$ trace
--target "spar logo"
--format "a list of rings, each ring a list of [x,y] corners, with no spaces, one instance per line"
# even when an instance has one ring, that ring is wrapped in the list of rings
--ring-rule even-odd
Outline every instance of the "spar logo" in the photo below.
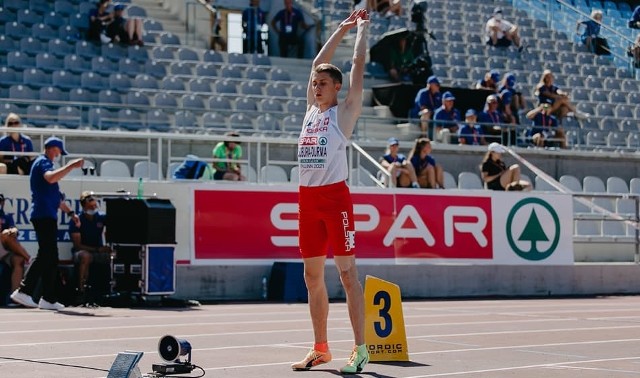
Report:
[[[554,253],[558,245],[561,230],[559,216],[550,204],[543,200],[538,198],[526,198],[516,203],[511,210],[507,218],[506,225],[506,233],[508,242],[512,250],[519,256],[524,259],[534,261],[538,261],[546,259]]]

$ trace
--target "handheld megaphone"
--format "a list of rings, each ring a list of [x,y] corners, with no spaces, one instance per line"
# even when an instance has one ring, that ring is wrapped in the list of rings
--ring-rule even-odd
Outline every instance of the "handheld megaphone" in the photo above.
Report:
[[[160,355],[162,359],[168,362],[181,362],[180,357],[187,355],[187,362],[191,362],[191,347],[190,343],[186,340],[177,338],[170,335],[164,335],[160,340],[158,346],[159,355]]]

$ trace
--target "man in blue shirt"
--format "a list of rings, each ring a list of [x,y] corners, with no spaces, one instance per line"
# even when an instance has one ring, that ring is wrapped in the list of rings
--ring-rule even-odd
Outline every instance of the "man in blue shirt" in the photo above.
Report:
[[[10,214],[6,214],[4,210],[5,198],[3,194],[0,194],[0,260],[6,264],[12,269],[11,280],[12,291],[18,289],[23,276],[25,263],[30,260],[30,256],[18,240],[18,230],[15,225],[14,219]]]
[[[58,222],[58,209],[63,211],[80,226],[80,221],[78,217],[69,207],[64,200],[65,196],[60,190],[58,182],[74,169],[83,167],[83,158],[75,158],[61,168],[55,168],[53,163],[59,161],[62,155],[67,155],[63,142],[60,138],[50,137],[44,143],[44,153],[36,158],[32,167],[30,176],[31,200],[32,204],[30,219],[34,227],[38,244],[38,253],[29,267],[20,287],[11,294],[11,299],[15,302],[27,307],[51,310],[59,310],[65,307],[57,301],[57,294],[58,249],[57,244]],[[34,302],[32,296],[39,280],[42,280],[42,296],[38,304]]]
[[[303,15],[301,11],[293,7],[293,0],[284,0],[284,8],[276,14],[271,23],[272,26],[279,37],[278,43],[281,57],[293,57],[302,58],[304,44],[298,35],[298,29],[300,25],[306,31],[311,27],[305,23]]]
[[[72,251],[75,263],[77,263],[79,272],[78,277],[78,294],[84,300],[86,300],[85,295],[88,287],[89,271],[91,263],[108,264],[110,260],[111,250],[108,246],[104,246],[103,238],[106,214],[99,210],[98,203],[92,192],[88,191],[83,191],[80,197],[80,202],[83,210],[78,214],[80,221],[79,227],[72,219],[69,223],[69,232],[73,245]]]
[[[451,92],[447,91],[442,96],[442,105],[435,111],[434,118],[434,126],[435,124],[434,135],[438,140],[447,143],[454,142],[452,143],[457,143],[457,141],[449,141],[450,134],[457,135],[458,127],[458,123],[460,120],[460,115],[457,109],[454,108],[454,104],[455,98]]]
[[[477,119],[477,115],[474,109],[468,109],[465,115],[465,122],[459,130],[458,135],[459,144],[474,145],[485,145],[487,144],[484,137],[484,132],[481,126],[476,123]]]
[[[7,151],[23,153],[33,152],[33,147],[31,139],[27,136],[18,132],[11,132],[0,139],[0,174],[4,168],[7,171],[3,173],[25,175],[29,174],[33,158],[29,156],[2,155],[2,151]],[[14,113],[10,113],[6,118],[4,127],[18,128],[22,126],[20,117]]]
[[[414,102],[414,106],[411,112],[411,119],[420,119],[421,134],[425,138],[429,132],[429,122],[432,118],[435,110],[442,106],[442,96],[440,92],[440,83],[438,79],[434,74],[427,79],[425,88],[420,89],[416,95]]]
[[[266,12],[260,9],[260,0],[250,0],[250,7],[245,9],[242,13],[243,43],[243,53],[257,53],[261,54],[264,52],[263,47],[262,31],[261,30],[263,25],[266,24]]]

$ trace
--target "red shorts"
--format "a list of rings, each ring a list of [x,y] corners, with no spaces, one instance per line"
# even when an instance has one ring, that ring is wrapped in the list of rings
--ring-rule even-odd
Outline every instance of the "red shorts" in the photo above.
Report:
[[[345,182],[341,182],[318,187],[299,187],[299,246],[303,258],[308,258],[320,256],[326,256],[330,245],[333,255],[349,256],[355,254],[355,229],[353,213],[353,205],[349,189]]]

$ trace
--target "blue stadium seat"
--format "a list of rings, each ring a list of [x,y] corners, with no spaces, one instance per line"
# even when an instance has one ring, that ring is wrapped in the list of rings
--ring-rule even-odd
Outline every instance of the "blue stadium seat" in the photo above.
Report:
[[[305,113],[306,111],[307,106],[306,101],[295,99],[297,100],[289,100],[285,105],[285,111],[288,113]]]
[[[68,25],[59,29],[58,33],[58,37],[63,40],[71,41],[75,41],[80,40],[80,33],[78,29],[70,25]]]
[[[255,66],[271,66],[271,60],[269,56],[268,55],[258,54],[253,54],[252,56],[251,63]]]
[[[205,62],[216,63],[220,65],[224,64],[224,58],[222,54],[221,53],[214,50],[208,50],[203,53],[203,61]]]
[[[0,7],[0,22],[1,24],[5,24],[16,21],[17,17],[16,13],[7,8],[6,9],[6,4],[5,7]]]
[[[76,13],[69,16],[69,20],[68,25],[76,29],[81,34],[85,34],[89,27],[89,18],[87,14],[80,13]]]
[[[48,86],[52,84],[52,80],[51,76],[47,74],[43,71],[39,69],[35,68],[31,68],[23,71],[23,83],[26,85],[39,88],[39,87]]]
[[[196,109],[202,110],[206,109],[205,101],[204,101],[203,97],[197,95],[191,94],[186,94],[182,96],[181,100],[182,106],[183,108]]]
[[[114,73],[109,76],[109,89],[114,90],[112,91],[127,92],[131,87],[131,81],[129,77],[120,73]]]
[[[62,0],[56,0],[54,4],[54,11],[58,14],[66,17],[77,12],[77,8],[72,4],[69,2]]]
[[[253,125],[252,119],[253,118],[249,116],[242,113],[233,113],[228,119],[228,127],[235,130],[251,130],[255,129]]]
[[[23,82],[20,76],[17,71],[10,67],[0,67],[0,86],[8,86],[16,84],[20,84]]]
[[[262,114],[256,118],[256,125],[259,130],[268,131],[280,131],[281,127],[280,120],[276,117],[270,114]]]
[[[47,125],[55,122],[56,118],[56,112],[45,106],[38,104],[32,104],[27,107],[26,112],[26,117],[25,122],[33,125],[37,127],[43,127]]]
[[[40,41],[47,42],[53,39],[57,38],[56,34],[53,29],[49,26],[40,22],[39,24],[33,26],[32,31],[32,37]]]
[[[75,54],[81,57],[86,58],[92,59],[92,58],[100,56],[101,52],[99,48],[96,44],[86,41],[80,41],[75,44]]]
[[[97,56],[91,59],[91,65],[92,71],[101,74],[105,75],[109,75],[113,73],[119,72],[118,65],[112,61],[101,56]]]
[[[624,92],[620,90],[611,90],[609,93],[608,97],[608,101],[615,104],[615,103],[619,103],[623,104],[627,102],[627,93]]]
[[[605,117],[601,119],[600,124],[600,129],[604,132],[616,131],[620,131],[619,124],[617,120],[615,118],[611,117]]]
[[[219,114],[215,112],[205,112],[202,117],[202,123],[205,128],[218,129],[226,129],[226,123],[224,117]]]
[[[243,81],[240,85],[240,93],[244,95],[262,95],[262,84],[254,80],[249,80],[251,81]]]
[[[132,92],[128,92],[126,95],[126,102],[128,105],[143,106],[150,106],[151,102],[147,94],[138,91],[134,91]]]
[[[41,101],[61,102],[68,101],[68,97],[65,92],[62,91],[58,88],[51,86],[47,86],[49,87],[44,87],[39,90],[39,96]]]
[[[57,70],[52,73],[52,84],[56,87],[69,90],[80,86],[80,76],[70,71],[61,70]]]
[[[63,125],[68,128],[72,128],[74,129],[79,127],[82,122],[82,114],[79,108],[71,106],[63,106],[58,109],[58,120],[57,118],[58,123]]]
[[[135,5],[128,5],[126,9],[126,15],[129,17],[147,18],[147,13],[145,9],[139,6]]]
[[[287,97],[288,95],[287,90],[288,86],[281,82],[269,82],[265,87],[265,95],[272,97]]]
[[[220,76],[224,78],[231,78],[240,79],[243,77],[242,72],[243,72],[241,68],[237,66],[233,65],[223,65],[220,71]]]
[[[48,42],[48,52],[53,55],[59,57],[63,57],[67,55],[73,54],[75,51],[75,46],[65,41],[58,39],[53,39]]]
[[[147,112],[146,117],[147,127],[154,130],[161,131],[168,131],[171,126],[169,116],[163,111],[159,109],[155,109]]]
[[[232,109],[230,100],[228,98],[221,96],[214,96],[209,99],[209,109],[224,110],[230,110]]]
[[[29,28],[15,21],[5,24],[5,32],[4,32],[6,36],[15,40],[19,40],[23,38],[31,36],[31,32]]]
[[[25,54],[30,54],[28,55],[34,56],[42,51],[42,44],[39,40],[32,37],[28,37],[20,39],[20,51]]]
[[[141,72],[141,65],[136,61],[129,58],[126,58],[118,61],[118,68],[117,72],[121,74],[133,77]]]
[[[104,89],[107,89],[107,85],[104,80],[102,76],[96,73],[92,72],[83,72],[80,76],[80,81],[82,88],[84,88],[93,91],[98,92]]]
[[[158,80],[150,75],[144,74],[137,74],[132,84],[132,87],[138,89],[159,89]]]
[[[217,93],[224,94],[236,94],[237,92],[236,84],[233,82],[229,80],[222,80],[215,83],[215,90]]]
[[[275,67],[271,69],[270,74],[270,80],[275,81],[291,81],[291,79],[287,71],[285,71],[280,68]]]
[[[137,46],[132,46],[127,49],[127,52],[128,58],[139,62],[145,62],[149,59],[149,55],[147,49],[148,48]]]
[[[299,131],[301,127],[302,123],[302,119],[300,115],[296,114],[292,114],[283,118],[282,123],[282,130],[285,131]]]
[[[176,99],[173,94],[163,92],[162,92],[155,94],[153,102],[156,107],[160,107],[165,109],[170,108],[177,108],[178,104]]]
[[[163,31],[163,27],[162,23],[152,19],[145,19],[143,22],[143,29],[147,32],[159,32]]]
[[[172,33],[168,32],[163,32],[159,34],[160,44],[165,45],[181,45],[181,43],[180,38],[176,35]]]
[[[196,51],[189,48],[181,48],[177,50],[177,58],[182,61],[199,61],[200,59]]]
[[[212,63],[206,62],[208,63],[198,63],[195,67],[195,74],[198,76],[214,77],[218,76],[218,71],[216,65]]]
[[[84,59],[74,54],[64,56],[64,66],[65,70],[70,71],[75,73],[79,73],[91,71],[91,66],[90,61]]]
[[[113,114],[107,109],[100,108],[96,107],[91,107],[88,112],[88,121],[89,125],[100,130],[107,129],[116,125],[115,118]]]
[[[247,56],[243,54],[239,53],[229,53],[227,57],[227,60],[229,64],[241,64],[245,65],[249,63]]]
[[[152,58],[155,59],[171,60],[175,60],[174,53],[174,48],[166,46],[157,46],[152,49],[151,54]]]
[[[172,63],[169,67],[169,72],[173,75],[181,75],[190,76],[192,75],[192,71],[191,66],[190,64],[180,61],[178,62]]]
[[[136,131],[142,129],[144,126],[143,114],[135,110],[129,109],[119,109],[117,116],[118,122],[118,126],[130,131]]]
[[[186,110],[181,110],[175,113],[175,125],[180,128],[193,129],[198,128],[198,122],[196,117],[192,111]]]
[[[272,98],[268,98],[260,101],[260,110],[265,113],[282,113],[284,110],[282,102],[276,99]]]
[[[614,109],[612,105],[608,103],[600,103],[596,105],[595,112],[596,115],[602,117],[610,116],[614,116]]]
[[[167,71],[165,66],[161,63],[153,60],[148,60],[144,65],[142,72],[143,72],[157,79],[163,78],[167,75]]]
[[[116,61],[127,58],[128,56],[127,48],[123,47],[118,44],[109,43],[101,45],[101,54],[104,58]]]
[[[0,54],[5,55],[10,52],[15,51],[16,47],[14,42],[13,39],[9,38],[4,35],[0,35]]]
[[[306,100],[307,94],[307,85],[305,85],[298,83],[299,84],[294,84],[291,88],[290,92],[290,96],[296,98],[305,98]]]
[[[122,99],[121,95],[114,91],[108,90],[110,89],[107,89],[100,91],[98,95],[98,102],[103,105],[118,105],[122,104]]]
[[[249,67],[245,72],[246,77],[247,79],[256,80],[262,80],[266,81],[267,79],[267,74],[264,69],[262,69],[258,67]]]
[[[69,91],[69,101],[75,104],[81,103],[85,103],[98,102],[98,95],[90,91],[86,90],[82,88],[74,88]]]
[[[188,88],[190,92],[211,93],[212,91],[212,80],[207,78],[194,78],[196,79],[191,79],[188,84]]]
[[[620,104],[615,106],[614,111],[615,117],[620,118],[634,118],[634,106],[630,105]]]
[[[36,68],[40,69],[46,72],[51,72],[63,69],[64,65],[63,66],[63,61],[48,53],[45,52],[37,54],[35,60],[36,64]]]
[[[160,89],[164,90],[173,91],[184,91],[185,89],[185,84],[181,78],[175,77],[170,76],[163,79],[160,83]]]
[[[256,112],[258,109],[257,103],[255,99],[250,97],[240,97],[236,99],[235,106],[235,110],[238,111],[243,111]]]

